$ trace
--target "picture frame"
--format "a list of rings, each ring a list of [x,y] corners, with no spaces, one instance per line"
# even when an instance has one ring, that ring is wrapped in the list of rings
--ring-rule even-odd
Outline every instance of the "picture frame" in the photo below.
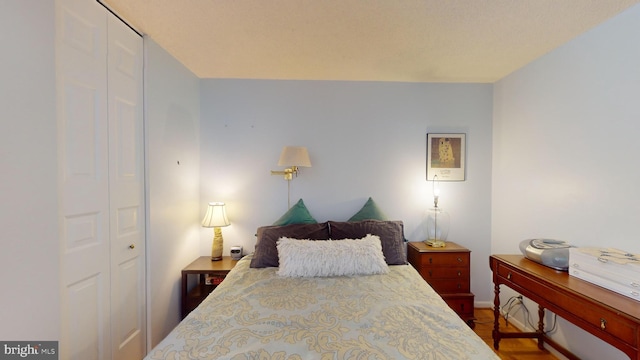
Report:
[[[426,181],[433,181],[436,174],[438,181],[465,181],[466,145],[466,133],[427,133]]]

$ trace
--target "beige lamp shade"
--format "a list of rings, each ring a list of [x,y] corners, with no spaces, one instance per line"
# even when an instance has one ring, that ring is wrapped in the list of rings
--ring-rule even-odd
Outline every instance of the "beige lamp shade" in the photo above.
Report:
[[[224,227],[230,225],[230,223],[227,217],[225,207],[225,203],[221,202],[211,202],[208,204],[208,208],[204,218],[202,221],[202,226],[207,228],[214,227]]]
[[[212,202],[208,204],[208,208],[201,226],[209,228],[214,227],[214,234],[212,244],[211,260],[214,261],[222,260],[223,242],[222,233],[220,227],[224,227],[230,225],[230,223],[227,217],[224,203],[220,202]]]
[[[302,146],[285,146],[282,151],[278,162],[278,166],[292,166],[311,167],[311,164],[307,148]]]

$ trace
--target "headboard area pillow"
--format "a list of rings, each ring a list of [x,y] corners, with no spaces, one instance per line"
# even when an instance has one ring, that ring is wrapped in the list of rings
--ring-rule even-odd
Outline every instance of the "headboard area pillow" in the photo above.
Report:
[[[280,226],[292,224],[313,224],[317,223],[316,219],[312,217],[310,213],[306,207],[302,199],[299,199],[299,201],[277,220],[272,224]]]
[[[384,213],[374,201],[370,196],[367,201],[359,211],[347,220],[350,222],[372,219],[373,220],[388,220],[387,216]]]
[[[380,238],[375,235],[368,235],[361,239],[351,239],[323,241],[301,240],[286,238],[279,238],[277,245],[280,266],[277,274],[286,277],[318,277],[387,274],[389,270],[382,253]]]
[[[365,237],[368,234],[376,235],[380,237],[382,249],[387,265],[402,265],[407,264],[404,240],[403,225],[403,221],[364,220],[355,222],[343,222],[329,221],[331,239],[337,240],[344,239],[357,239]]]
[[[295,224],[280,226],[265,226],[257,228],[257,241],[254,254],[250,264],[250,268],[278,267],[279,265],[277,248],[276,247],[277,240],[281,237],[285,237],[299,239],[326,240],[330,238],[328,222],[323,223],[307,224]]]

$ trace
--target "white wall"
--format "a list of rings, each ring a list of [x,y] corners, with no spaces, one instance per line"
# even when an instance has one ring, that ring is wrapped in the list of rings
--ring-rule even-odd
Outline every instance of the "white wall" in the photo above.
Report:
[[[2,233],[0,257],[2,293],[0,297],[0,340],[58,340],[60,325],[59,262],[57,178],[57,162],[54,42],[55,29],[54,2],[49,0],[3,0],[0,4],[0,43],[2,47],[2,65],[0,69],[0,153],[0,226]]]
[[[199,79],[178,62],[147,36],[145,40],[145,116],[147,176],[148,223],[147,228],[148,297],[149,305],[148,323],[149,351],[180,321],[180,282],[181,270],[199,255],[199,156]]]
[[[637,156],[640,152],[640,102],[637,97],[640,92],[640,4],[630,9],[495,84],[494,99],[492,245],[492,253],[518,253],[518,242],[526,238],[543,237],[566,240],[575,245],[613,247],[640,254],[637,223],[640,218],[640,168]],[[571,343],[569,347],[578,357],[586,359],[625,359],[624,355],[571,325],[562,322],[556,337],[561,342]]]
[[[425,210],[433,205],[431,184],[425,181],[426,135],[429,130],[467,133],[467,181],[442,184],[440,205],[451,213],[452,223],[449,239],[472,249],[472,290],[479,301],[489,301],[490,205],[492,85],[381,83],[373,82],[290,81],[203,79],[201,90],[202,140],[200,213],[202,217],[209,201],[225,201],[231,225],[222,229],[225,240],[224,253],[233,245],[242,245],[246,254],[254,249],[256,227],[271,224],[287,210],[287,183],[281,176],[270,176],[270,170],[281,170],[276,163],[284,145],[308,146],[312,168],[301,168],[301,175],[290,183],[292,203],[302,198],[317,221],[333,220],[344,221],[354,214],[371,195],[390,218],[404,220],[406,237],[412,242],[425,239]],[[210,253],[211,229],[201,229],[202,254]]]

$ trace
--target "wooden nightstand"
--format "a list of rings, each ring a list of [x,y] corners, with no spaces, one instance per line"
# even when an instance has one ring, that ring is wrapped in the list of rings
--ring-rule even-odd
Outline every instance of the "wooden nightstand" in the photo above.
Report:
[[[475,327],[474,304],[474,295],[470,290],[470,250],[452,242],[447,242],[445,247],[435,248],[427,245],[423,242],[409,242],[407,249],[408,261],[457,314],[471,327]]]
[[[238,260],[232,260],[231,257],[225,256],[219,261],[212,261],[210,256],[203,256],[198,258],[182,270],[181,314],[183,319],[205,299],[216,287],[236,264]],[[199,275],[197,284],[190,290],[187,289],[189,275]]]

